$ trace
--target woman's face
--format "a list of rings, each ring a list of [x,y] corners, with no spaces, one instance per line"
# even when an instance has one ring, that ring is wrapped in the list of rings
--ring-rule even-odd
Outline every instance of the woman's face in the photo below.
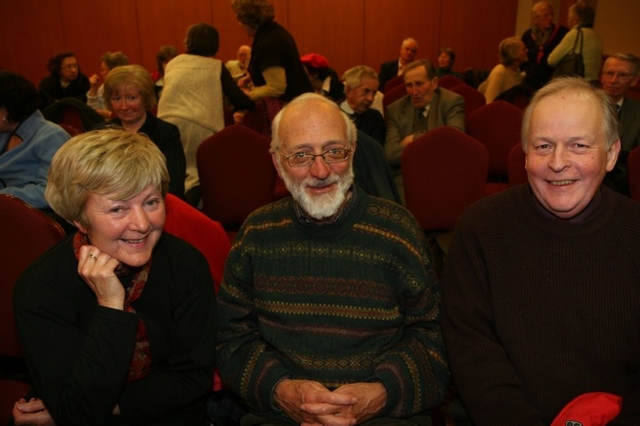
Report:
[[[445,52],[441,52],[443,53],[440,53],[437,59],[438,63],[438,67],[446,69],[451,67],[451,57]]]
[[[103,194],[89,193],[84,211],[85,221],[88,225],[86,228],[77,221],[76,225],[81,231],[87,234],[91,244],[127,266],[138,267],[147,263],[151,257],[153,249],[158,242],[165,222],[165,207],[161,192],[151,187],[149,187],[137,195],[127,200],[121,200],[115,199],[114,194]]]
[[[99,69],[99,73],[102,79],[104,80],[106,77],[106,76],[110,70],[109,68],[104,61],[102,61]]]
[[[69,57],[65,57],[62,61],[59,74],[62,81],[66,83],[69,83],[77,78],[79,74],[79,67],[76,59],[73,55]]]
[[[123,126],[128,127],[142,125],[146,117],[145,103],[143,97],[138,88],[131,84],[126,84],[115,88],[110,99],[112,109],[117,118],[121,120]]]

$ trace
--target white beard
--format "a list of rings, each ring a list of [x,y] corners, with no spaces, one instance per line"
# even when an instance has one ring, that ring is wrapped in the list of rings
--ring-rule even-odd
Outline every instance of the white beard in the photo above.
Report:
[[[330,176],[323,180],[316,179],[311,177],[306,178],[298,184],[281,168],[281,174],[287,188],[294,199],[308,215],[315,219],[319,220],[331,217],[336,214],[345,201],[348,189],[351,187],[354,177],[353,168],[351,165],[348,170],[342,178],[333,172]],[[337,182],[338,186],[331,192],[315,196],[310,195],[306,190],[307,187],[322,186],[333,184]]]

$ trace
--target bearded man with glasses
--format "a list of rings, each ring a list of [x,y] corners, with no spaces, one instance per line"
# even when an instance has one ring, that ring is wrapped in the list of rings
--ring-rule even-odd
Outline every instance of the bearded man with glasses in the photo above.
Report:
[[[355,126],[336,104],[318,94],[304,94],[290,102],[273,120],[271,150],[273,162],[292,196],[261,208],[250,215],[239,232],[229,256],[219,296],[218,362],[223,382],[251,408],[241,421],[243,425],[321,424],[326,425],[431,425],[430,410],[439,404],[449,380],[439,316],[440,291],[424,235],[413,216],[399,204],[369,195],[353,183],[353,159],[356,137]]]

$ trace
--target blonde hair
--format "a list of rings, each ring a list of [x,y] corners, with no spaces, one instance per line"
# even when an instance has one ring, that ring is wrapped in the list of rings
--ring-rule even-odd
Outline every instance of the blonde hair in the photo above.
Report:
[[[569,77],[560,77],[555,79],[537,91],[524,112],[523,117],[521,131],[521,138],[523,150],[526,152],[529,140],[530,122],[534,110],[543,99],[563,93],[568,93],[577,94],[585,98],[592,98],[596,103],[602,120],[601,127],[608,149],[619,137],[617,113],[614,106],[610,98],[603,90],[596,88],[583,78]]]
[[[131,85],[138,89],[143,99],[147,112],[156,106],[156,98],[154,88],[154,84],[150,74],[145,68],[139,65],[126,65],[113,68],[107,75],[104,84],[103,98],[108,109],[112,111],[111,100],[113,93],[120,87],[126,85]]]
[[[164,156],[157,146],[146,136],[138,133],[131,133],[121,129],[107,129],[87,132],[74,137],[64,144],[53,157],[49,171],[45,197],[52,209],[59,215],[71,223],[78,221],[84,226],[89,227],[84,214],[88,193],[111,194],[117,199],[126,200],[140,193],[150,186],[159,191],[164,198],[168,190],[169,177]]]
[[[502,64],[506,66],[513,64],[514,60],[518,57],[520,50],[520,44],[522,41],[520,37],[510,37],[501,41],[499,45],[499,59]]]

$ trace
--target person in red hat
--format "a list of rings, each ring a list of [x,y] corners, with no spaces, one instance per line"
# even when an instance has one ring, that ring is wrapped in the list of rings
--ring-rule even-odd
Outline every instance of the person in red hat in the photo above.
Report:
[[[333,100],[333,101],[338,102],[344,98],[344,86],[334,69],[330,68],[328,60],[322,55],[315,53],[310,53],[300,57],[303,65],[315,92]]]

